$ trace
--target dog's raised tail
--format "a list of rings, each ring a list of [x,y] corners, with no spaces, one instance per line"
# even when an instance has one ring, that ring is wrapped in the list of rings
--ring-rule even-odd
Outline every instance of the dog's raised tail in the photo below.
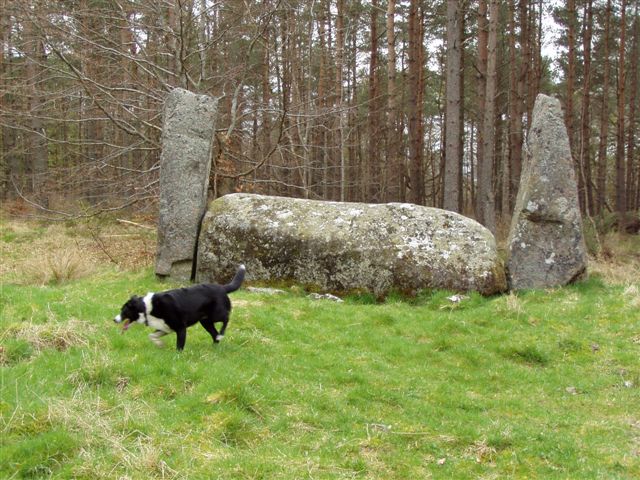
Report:
[[[246,270],[245,265],[241,264],[238,269],[234,277],[230,283],[225,285],[224,286],[225,291],[228,293],[238,290],[242,284],[245,276]]]

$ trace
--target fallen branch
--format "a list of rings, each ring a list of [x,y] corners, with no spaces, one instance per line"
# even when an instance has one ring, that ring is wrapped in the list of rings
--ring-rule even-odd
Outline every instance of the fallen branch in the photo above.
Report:
[[[123,223],[129,225],[135,226],[140,228],[152,230],[155,230],[155,227],[152,227],[145,225],[140,224],[132,221],[121,219],[116,219],[118,222]]]

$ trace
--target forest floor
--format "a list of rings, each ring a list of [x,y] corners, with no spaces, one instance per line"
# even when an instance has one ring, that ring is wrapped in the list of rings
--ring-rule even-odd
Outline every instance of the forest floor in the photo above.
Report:
[[[275,296],[243,290],[231,294],[234,310],[225,340],[214,347],[206,331],[196,326],[189,330],[185,351],[177,354],[171,337],[163,350],[149,342],[145,328],[132,327],[125,335],[111,320],[129,296],[178,286],[156,280],[151,268],[155,252],[155,232],[149,219],[133,219],[134,223],[114,219],[52,224],[0,217],[0,478],[185,478],[383,479],[390,478],[640,478],[640,236],[601,235],[599,253],[590,263],[590,280],[567,287],[484,297],[473,293],[457,304],[448,299],[452,292],[426,291],[414,298],[391,296],[381,303],[366,296],[347,297],[343,303],[312,299],[295,287]]]

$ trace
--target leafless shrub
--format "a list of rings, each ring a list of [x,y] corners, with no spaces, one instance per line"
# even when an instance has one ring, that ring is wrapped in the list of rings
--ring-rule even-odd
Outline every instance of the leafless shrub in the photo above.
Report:
[[[38,285],[55,284],[61,284],[70,281],[86,277],[93,273],[94,267],[91,262],[79,254],[77,250],[69,248],[64,248],[60,250],[54,250],[46,253],[43,257],[37,256],[31,258],[23,264],[23,271],[25,283]]]

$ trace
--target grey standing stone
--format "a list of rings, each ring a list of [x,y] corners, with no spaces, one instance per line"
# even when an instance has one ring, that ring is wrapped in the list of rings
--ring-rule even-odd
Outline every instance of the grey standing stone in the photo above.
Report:
[[[462,291],[475,290],[487,295],[506,290],[506,280],[503,265],[498,257],[495,241],[489,230],[473,220],[452,212],[409,204],[375,204],[328,202],[247,194],[230,194],[217,199],[210,204],[202,225],[198,251],[197,281],[227,281],[226,275],[240,262],[247,266],[247,279],[251,281],[272,281],[297,284],[319,291],[337,293],[367,291],[381,297],[394,290],[411,294],[421,289],[438,288]]]
[[[167,97],[164,107],[164,119],[160,165],[160,191],[158,233],[158,245],[155,271],[158,276],[169,276],[182,280],[190,279],[194,251],[199,221],[206,207],[208,183],[211,164],[210,154],[215,126],[218,99],[203,95],[198,95],[176,87]]]
[[[568,137],[559,100],[539,94],[535,103],[525,159],[508,242],[507,272],[510,289],[547,288],[565,285],[586,276],[587,258],[578,199],[576,180]]]

